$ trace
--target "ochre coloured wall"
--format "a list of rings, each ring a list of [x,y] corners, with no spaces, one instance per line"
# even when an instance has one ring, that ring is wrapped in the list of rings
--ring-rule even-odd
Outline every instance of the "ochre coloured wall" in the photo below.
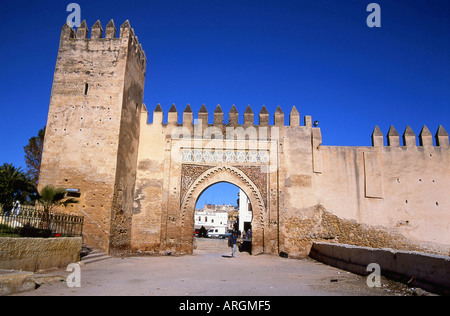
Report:
[[[123,24],[118,37],[112,20],[107,26],[105,38],[99,21],[95,24],[90,39],[85,22],[76,31],[65,25],[62,30],[48,117],[39,185],[51,184],[81,190],[80,203],[67,210],[85,216],[83,236],[86,243],[112,253],[192,254],[193,214],[196,200],[203,190],[217,182],[226,181],[238,185],[249,196],[254,212],[252,225],[254,229],[253,254],[287,252],[291,257],[307,256],[314,240],[374,247],[389,247],[407,250],[420,250],[448,255],[450,251],[450,147],[448,133],[441,125],[434,136],[425,125],[417,137],[408,125],[402,136],[392,126],[386,136],[376,126],[372,135],[372,147],[322,146],[322,135],[333,132],[312,126],[312,118],[294,106],[287,118],[279,106],[271,119],[265,106],[258,107],[258,112],[249,105],[241,115],[234,106],[217,105],[212,114],[204,104],[195,115],[189,103],[181,113],[173,103],[167,113],[157,104],[150,118],[146,105],[142,104],[146,69],[146,56],[128,21]]]

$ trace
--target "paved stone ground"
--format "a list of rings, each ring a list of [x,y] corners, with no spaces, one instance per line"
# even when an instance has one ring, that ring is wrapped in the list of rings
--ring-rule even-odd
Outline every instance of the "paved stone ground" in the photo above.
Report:
[[[324,295],[328,296],[391,295],[400,295],[406,292],[392,287],[392,283],[382,278],[382,288],[369,288],[366,284],[366,278],[319,263],[311,259],[298,260],[269,255],[251,256],[247,253],[237,253],[237,258],[226,258],[221,256],[231,254],[224,240],[199,240],[197,249],[192,256],[157,256],[114,258],[81,266],[81,288],[69,288],[65,282],[44,284],[34,291],[17,294],[23,296],[94,296],[101,295],[110,296],[114,295],[135,296],[149,295],[166,296],[307,296]],[[54,272],[65,277],[70,273],[63,270]]]

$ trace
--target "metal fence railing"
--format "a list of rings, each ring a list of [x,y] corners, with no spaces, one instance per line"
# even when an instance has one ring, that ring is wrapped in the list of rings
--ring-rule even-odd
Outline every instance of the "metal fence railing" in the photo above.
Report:
[[[47,213],[33,206],[22,206],[7,213],[0,211],[0,236],[15,237],[73,237],[82,236],[82,233],[84,217],[82,216],[72,215],[60,213]]]

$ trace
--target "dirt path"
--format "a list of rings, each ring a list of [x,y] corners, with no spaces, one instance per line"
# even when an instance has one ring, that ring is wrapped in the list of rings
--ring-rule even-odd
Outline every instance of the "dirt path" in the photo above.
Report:
[[[381,288],[369,288],[364,277],[359,276],[322,264],[310,259],[298,260],[269,255],[252,256],[247,253],[237,253],[237,258],[225,258],[221,255],[230,255],[230,250],[224,240],[199,240],[197,249],[192,256],[162,256],[113,258],[81,266],[81,288],[70,287],[64,282],[43,285],[36,290],[18,295],[86,296],[107,295],[127,295],[198,296],[295,296],[336,295],[395,295],[394,291],[385,286]],[[57,272],[64,276],[70,273],[63,270]]]

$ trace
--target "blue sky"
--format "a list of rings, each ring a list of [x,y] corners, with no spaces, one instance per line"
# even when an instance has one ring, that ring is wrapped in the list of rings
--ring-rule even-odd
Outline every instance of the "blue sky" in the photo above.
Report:
[[[408,124],[418,136],[424,123],[434,134],[440,124],[450,133],[450,0],[395,0],[377,1],[355,0],[298,0],[294,1],[236,0],[182,0],[109,1],[76,1],[81,7],[81,17],[91,26],[98,20],[105,26],[112,18],[119,27],[128,18],[146,53],[148,60],[144,102],[151,112],[159,102],[166,114],[173,102],[182,111],[189,102],[195,114],[204,102],[211,114],[219,103],[226,114],[234,103],[242,114],[249,103],[256,115],[264,104],[272,115],[279,104],[285,113],[286,123],[293,104],[299,110],[302,122],[305,114],[320,122],[324,145],[371,146],[371,132],[377,124],[385,135],[392,124],[401,135]],[[46,124],[48,108],[61,28],[69,14],[65,9],[71,1],[3,1],[0,8],[3,33],[0,54],[0,145],[0,163],[7,162],[25,168],[23,149],[30,137]],[[368,28],[366,7],[373,1],[381,6],[381,28]]]
[[[211,186],[204,191],[197,200],[196,209],[200,209],[206,204],[210,204],[223,205],[227,204],[230,205],[237,206],[237,204],[239,189],[238,187],[232,184],[225,182],[221,182]]]

